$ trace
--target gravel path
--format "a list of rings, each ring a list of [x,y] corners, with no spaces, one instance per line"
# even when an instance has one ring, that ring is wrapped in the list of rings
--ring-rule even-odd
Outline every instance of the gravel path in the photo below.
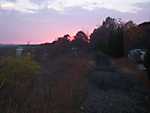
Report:
[[[106,57],[107,62],[105,66],[104,59],[100,61],[99,62],[97,65],[97,68],[93,70],[94,71],[90,73],[89,78],[88,94],[86,99],[81,108],[84,113],[150,113],[146,107],[146,99],[149,97],[150,93],[149,91],[145,89],[143,84],[142,81],[137,80],[129,75],[125,75],[114,70],[116,69],[112,67],[111,63],[108,63],[108,61]],[[101,61],[102,61],[102,64],[104,65],[101,65]]]

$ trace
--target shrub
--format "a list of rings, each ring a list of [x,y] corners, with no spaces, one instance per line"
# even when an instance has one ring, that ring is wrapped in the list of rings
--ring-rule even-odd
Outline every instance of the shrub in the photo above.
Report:
[[[0,61],[0,88],[3,87],[4,84],[11,85],[15,85],[19,82],[20,84],[21,82],[26,80],[27,79],[32,78],[32,76],[37,74],[39,72],[40,66],[34,61],[33,61],[31,57],[8,57],[6,58],[2,58]]]

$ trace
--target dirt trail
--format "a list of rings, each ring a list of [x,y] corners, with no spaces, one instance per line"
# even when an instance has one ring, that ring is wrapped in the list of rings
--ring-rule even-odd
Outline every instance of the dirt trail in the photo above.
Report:
[[[110,60],[106,58],[104,61],[104,59],[99,61],[99,62],[95,69],[91,72],[89,76],[88,89],[88,95],[85,101],[82,106],[84,109],[82,110],[86,113],[149,113],[150,110],[148,109],[149,107],[148,99],[150,94],[150,91],[145,88],[144,85],[143,81],[136,79],[136,77],[132,75],[134,73],[126,73],[123,71],[118,71],[117,66],[111,63],[110,61],[109,65],[107,61]],[[104,62],[106,61],[106,65],[103,64],[105,64]],[[101,63],[102,60],[102,65]]]

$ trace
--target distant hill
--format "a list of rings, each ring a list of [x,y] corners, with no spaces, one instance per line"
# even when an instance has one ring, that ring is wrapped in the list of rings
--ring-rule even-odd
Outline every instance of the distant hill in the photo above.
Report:
[[[18,45],[12,44],[0,44],[0,47],[7,47],[16,46]]]

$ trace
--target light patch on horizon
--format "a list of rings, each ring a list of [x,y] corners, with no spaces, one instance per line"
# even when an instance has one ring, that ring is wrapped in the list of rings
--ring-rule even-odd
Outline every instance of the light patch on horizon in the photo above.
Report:
[[[150,0],[127,0],[123,1],[119,0],[42,0],[44,1],[36,0],[18,0],[14,1],[2,0],[0,2],[0,9],[7,10],[13,10],[21,12],[29,13],[33,13],[38,12],[38,11],[43,9],[50,10],[54,10],[60,12],[66,12],[64,11],[68,8],[72,8],[77,7],[87,10],[93,10],[98,8],[102,8],[119,11],[120,12],[126,12],[135,13],[142,9],[134,4],[141,3],[143,3],[150,2]]]

